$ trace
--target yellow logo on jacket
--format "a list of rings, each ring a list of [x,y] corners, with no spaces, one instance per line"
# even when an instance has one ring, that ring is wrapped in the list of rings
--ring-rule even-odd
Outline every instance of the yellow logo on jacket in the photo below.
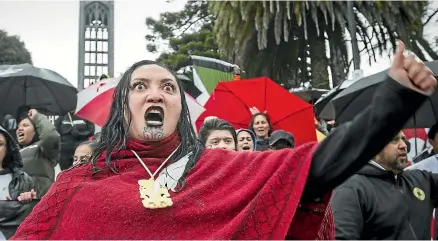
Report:
[[[413,194],[420,200],[422,201],[424,200],[426,195],[425,194],[423,190],[417,187],[416,186],[413,190]]]

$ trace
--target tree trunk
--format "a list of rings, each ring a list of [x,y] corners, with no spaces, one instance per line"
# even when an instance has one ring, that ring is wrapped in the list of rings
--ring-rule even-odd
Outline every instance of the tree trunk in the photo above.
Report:
[[[342,60],[342,54],[339,48],[337,48],[334,42],[330,40],[330,68],[332,77],[333,87],[337,86],[341,83],[346,79],[345,68],[345,66]]]
[[[328,70],[328,64],[329,66],[328,59],[326,53],[326,49],[325,38],[323,34],[325,30],[321,24],[320,27],[320,36],[317,35],[316,26],[312,19],[309,18],[307,22],[310,30],[312,31],[308,31],[309,37],[308,41],[310,46],[309,48],[311,64],[311,71],[312,87],[315,88],[330,89]]]

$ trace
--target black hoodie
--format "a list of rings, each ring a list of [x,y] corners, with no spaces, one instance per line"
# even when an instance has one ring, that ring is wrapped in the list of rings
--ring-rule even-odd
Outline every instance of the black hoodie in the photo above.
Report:
[[[0,230],[6,238],[12,237],[18,227],[31,211],[37,202],[35,201],[23,204],[17,201],[19,195],[24,192],[28,192],[35,188],[33,179],[23,172],[23,164],[18,145],[15,142],[12,137],[4,128],[0,126],[0,133],[4,135],[7,143],[7,153],[3,161],[3,166],[4,170],[0,171],[0,175],[12,174],[12,178],[8,188],[9,194],[13,201],[0,200]]]
[[[405,240],[410,239],[431,240],[431,228],[432,212],[436,204],[438,189],[438,175],[426,171],[416,170],[409,170],[397,175],[384,169],[378,165],[368,164],[350,178],[343,184],[334,190],[331,203],[335,220],[336,240],[349,240],[366,239],[370,240],[379,239]]]

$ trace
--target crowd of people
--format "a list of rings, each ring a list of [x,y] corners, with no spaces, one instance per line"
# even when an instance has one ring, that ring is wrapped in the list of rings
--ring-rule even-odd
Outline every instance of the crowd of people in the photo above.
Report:
[[[309,143],[296,146],[293,133],[272,128],[268,112],[251,108],[252,117],[247,129],[235,130],[230,123],[214,116],[206,118],[198,133],[193,128],[181,84],[174,73],[161,64],[153,61],[141,61],[133,65],[125,72],[115,90],[109,118],[100,132],[96,134],[92,123],[77,117],[72,112],[60,117],[52,124],[44,115],[29,107],[23,107],[15,119],[7,117],[0,130],[0,232],[8,239],[283,239],[430,239],[432,214],[438,194],[438,174],[417,170],[405,171],[409,144],[401,130],[406,122],[435,90],[437,82],[432,72],[415,58],[403,56],[404,44],[400,42],[394,61],[383,84],[379,86],[368,108],[361,110],[352,121],[331,128],[323,120],[315,121],[316,129],[327,136],[320,143]],[[59,163],[63,171],[56,178],[55,166]]]

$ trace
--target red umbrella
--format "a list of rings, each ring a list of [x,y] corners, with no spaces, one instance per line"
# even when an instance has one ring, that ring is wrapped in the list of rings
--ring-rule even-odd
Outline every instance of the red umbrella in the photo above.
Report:
[[[198,119],[196,123],[199,130],[205,118],[209,116],[216,116],[229,122],[236,128],[248,128],[252,116],[249,110],[250,107],[256,107],[262,112],[266,110],[273,126],[274,130],[283,130],[291,132],[295,137],[295,141],[297,145],[317,140],[315,129],[313,107],[309,104],[298,97],[290,93],[285,89],[267,77],[261,77],[252,79],[228,82],[219,82],[209,99],[205,105],[206,110]]]

